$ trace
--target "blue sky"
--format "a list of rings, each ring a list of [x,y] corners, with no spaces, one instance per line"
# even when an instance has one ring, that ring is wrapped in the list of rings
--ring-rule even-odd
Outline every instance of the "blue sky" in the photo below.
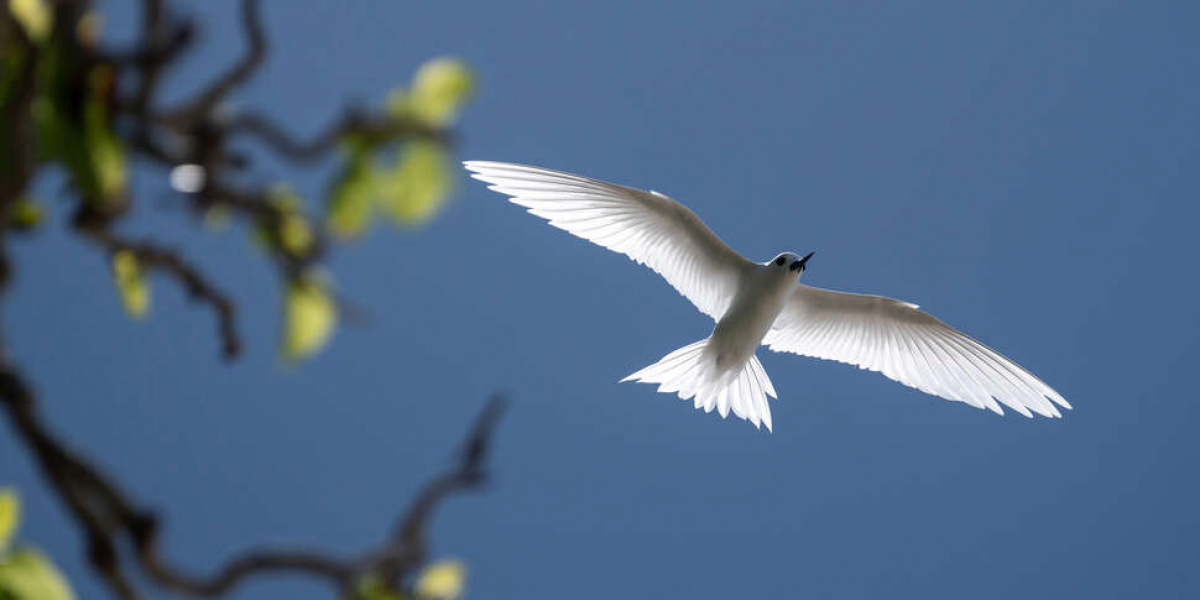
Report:
[[[908,299],[1028,367],[1075,404],[1062,420],[999,416],[937,399],[849,366],[759,351],[781,398],[773,404],[774,434],[696,411],[676,399],[617,379],[710,332],[711,324],[648,269],[554,230],[464,177],[458,197],[430,227],[410,232],[380,229],[331,264],[342,291],[374,312],[369,328],[341,331],[325,353],[298,369],[283,368],[274,355],[279,297],[273,274],[238,230],[217,236],[194,233],[158,170],[143,171],[138,190],[147,201],[129,231],[174,239],[237,297],[250,348],[240,364],[220,364],[210,318],[166,281],[157,281],[152,319],[135,324],[122,316],[101,257],[53,227],[15,245],[20,272],[3,316],[10,350],[37,384],[49,420],[152,505],[167,508],[166,550],[201,570],[234,550],[262,541],[309,543],[347,552],[377,541],[420,483],[440,468],[485,397],[499,387],[514,397],[496,447],[494,483],[487,493],[447,503],[434,528],[434,553],[468,561],[472,597],[763,597],[1179,598],[1200,595],[1200,486],[1195,475],[1200,404],[1188,373],[1200,358],[1197,295],[1200,146],[1198,4],[1186,2],[690,2],[268,2],[264,3],[272,54],[238,105],[267,108],[296,131],[315,132],[349,98],[375,102],[432,55],[461,55],[480,73],[480,93],[462,121],[462,157],[527,162],[660,190],[687,203],[733,247],[754,260],[816,249],[806,283]],[[24,536],[49,549],[87,599],[102,594],[82,560],[82,540],[34,473],[29,458],[7,433],[0,437],[0,479],[19,485],[28,503]],[[205,26],[200,47],[168,81],[168,99],[181,97],[241,53],[234,2],[184,2]],[[291,580],[247,586],[237,598],[324,597],[324,588]],[[265,160],[253,175],[263,182],[289,178],[317,197],[327,169],[298,172]],[[128,39],[136,20],[135,2],[103,2],[112,39]]]

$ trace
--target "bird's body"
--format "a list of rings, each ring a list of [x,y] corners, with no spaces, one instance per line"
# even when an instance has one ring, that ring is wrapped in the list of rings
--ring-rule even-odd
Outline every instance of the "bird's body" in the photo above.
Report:
[[[843,293],[806,286],[799,281],[813,252],[803,257],[785,251],[766,263],[753,263],[730,249],[687,208],[666,196],[542,168],[504,163],[469,161],[464,164],[475,176],[560,229],[619,252],[655,270],[716,323],[711,336],[683,347],[623,379],[659,384],[659,390],[694,400],[696,407],[726,415],[731,412],[758,425],[772,426],[768,400],[777,394],[755,354],[758,346],[859,365],[922,391],[1002,414],[1000,402],[1025,415],[1061,416],[1055,405],[1071,408],[1061,395],[1012,361],[921,311],[914,304],[877,296]]]
[[[753,265],[746,269],[742,285],[726,313],[718,320],[710,338],[718,369],[724,370],[740,368],[756,350],[782,310],[788,296],[799,283],[794,274],[784,269],[772,268],[769,262],[763,265]]]

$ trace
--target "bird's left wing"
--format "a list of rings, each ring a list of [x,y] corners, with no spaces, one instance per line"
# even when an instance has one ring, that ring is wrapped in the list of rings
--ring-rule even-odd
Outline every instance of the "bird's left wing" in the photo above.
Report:
[[[490,189],[510,196],[511,202],[529,208],[528,212],[548,220],[550,224],[601,246],[626,255],[660,274],[703,313],[717,320],[725,313],[738,289],[739,279],[753,264],[728,247],[690,210],[667,196],[542,168],[514,164],[483,161],[468,161],[463,164],[478,179],[490,184]]]
[[[1062,416],[1050,400],[1065,408],[1071,408],[1062,396],[1028,371],[986,346],[918,309],[914,304],[879,296],[844,293],[801,285],[792,294],[763,342],[772,349],[857,365],[861,368],[880,372],[891,379],[940,397],[1003,413],[996,400],[1027,416],[1033,411],[1044,416]]]

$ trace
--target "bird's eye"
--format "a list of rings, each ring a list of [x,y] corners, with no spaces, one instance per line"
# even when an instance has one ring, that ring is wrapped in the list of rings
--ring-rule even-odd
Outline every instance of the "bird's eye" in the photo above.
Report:
[[[779,256],[775,262],[775,264],[781,266],[786,262],[786,258],[782,256]]]

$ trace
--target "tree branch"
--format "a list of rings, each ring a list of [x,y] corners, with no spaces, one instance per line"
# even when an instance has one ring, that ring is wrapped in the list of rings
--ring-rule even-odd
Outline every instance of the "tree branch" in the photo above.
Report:
[[[136,508],[116,484],[95,467],[70,452],[62,441],[50,434],[37,415],[35,397],[15,367],[5,359],[0,359],[0,400],[20,438],[32,452],[45,476],[87,535],[89,561],[116,596],[125,600],[141,598],[122,562],[119,542],[123,537],[133,542],[133,558],[152,582],[166,589],[190,596],[206,598],[224,596],[252,577],[283,573],[303,575],[328,582],[344,595],[350,595],[358,582],[372,573],[394,590],[428,559],[424,533],[434,510],[452,494],[477,489],[486,477],[485,461],[495,427],[506,403],[500,395],[490,399],[465,439],[460,464],[430,481],[400,520],[396,531],[380,548],[355,561],[315,551],[280,548],[261,548],[233,557],[209,577],[188,574],[163,559],[158,548],[160,529],[158,520],[151,512]]]
[[[262,63],[266,55],[266,40],[261,21],[258,0],[242,0],[241,7],[242,23],[248,46],[245,56],[225,73],[177,110],[168,112],[164,118],[168,121],[175,121],[190,123],[209,118],[217,104],[231,92],[249,79]]]
[[[84,106],[99,107],[120,148],[169,168],[188,163],[200,165],[205,171],[205,185],[188,197],[197,214],[218,205],[229,207],[241,218],[278,236],[286,218],[296,217],[275,202],[270,190],[232,182],[227,173],[248,163],[228,143],[232,136],[247,135],[294,164],[320,159],[350,136],[383,145],[414,137],[454,143],[450,131],[417,122],[349,108],[313,139],[299,141],[264,115],[253,112],[227,117],[218,115],[220,102],[251,78],[265,58],[267,45],[257,0],[242,0],[241,15],[248,48],[239,61],[174,111],[162,111],[154,105],[162,77],[194,38],[194,22],[176,17],[165,0],[144,0],[140,40],[125,52],[104,52],[79,33],[79,22],[91,6],[90,0],[58,0],[54,5],[53,47],[57,64],[68,66],[62,85],[43,90],[37,76],[38,51],[4,9],[0,9],[1,25],[16,38],[5,50],[21,52],[25,62],[9,79],[0,128],[0,253],[0,302],[11,278],[6,236],[10,213],[43,162],[61,161],[63,157],[37,158],[31,103],[36,93],[52,99],[65,126],[80,128]],[[504,403],[498,396],[488,403],[464,443],[460,458],[452,468],[427,483],[398,521],[392,534],[377,547],[353,559],[293,548],[259,548],[234,556],[209,576],[195,575],[172,564],[161,555],[159,517],[139,504],[103,471],[72,450],[42,422],[34,392],[9,357],[0,338],[0,406],[50,486],[84,535],[89,563],[116,598],[140,600],[144,583],[193,597],[223,597],[249,579],[270,574],[303,575],[328,582],[347,597],[365,577],[374,576],[394,590],[402,586],[428,558],[426,534],[433,511],[453,494],[479,489],[485,479],[485,458]],[[214,314],[223,357],[234,358],[242,348],[234,301],[177,250],[154,241],[129,239],[115,232],[115,226],[126,214],[124,201],[116,208],[80,198],[71,219],[75,233],[109,253],[131,251],[142,266],[165,273]],[[312,227],[312,243],[299,251],[274,243],[270,253],[284,279],[300,277],[328,252],[323,228]],[[136,81],[136,86],[100,88],[95,82],[98,67],[111,82]]]
[[[188,262],[176,251],[147,240],[139,241],[128,240],[106,228],[94,227],[84,229],[87,236],[111,254],[123,251],[131,252],[142,266],[163,271],[173,277],[188,293],[192,299],[210,306],[217,320],[218,335],[221,343],[223,357],[227,360],[235,359],[241,353],[242,343],[236,325],[236,310],[234,302],[213,284],[193,265]]]
[[[280,155],[295,162],[306,162],[318,159],[335,149],[337,144],[349,137],[359,137],[369,142],[377,142],[403,136],[409,136],[436,140],[452,146],[454,140],[446,130],[435,128],[411,119],[401,119],[384,116],[371,117],[357,109],[351,108],[346,110],[340,118],[329,125],[327,129],[308,141],[298,141],[264,115],[251,112],[236,115],[228,123],[229,133],[234,134],[246,134],[256,138]]]
[[[495,427],[508,405],[504,395],[496,394],[487,402],[461,447],[460,462],[456,467],[435,478],[426,485],[397,524],[384,546],[363,562],[372,566],[369,570],[377,572],[384,584],[394,589],[420,565],[428,560],[426,533],[434,511],[450,495],[479,489],[486,480],[485,462]]]

